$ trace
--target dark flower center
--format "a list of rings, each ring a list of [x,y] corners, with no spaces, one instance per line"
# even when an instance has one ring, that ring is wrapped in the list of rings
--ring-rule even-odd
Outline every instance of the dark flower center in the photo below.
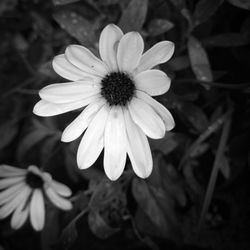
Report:
[[[32,189],[41,188],[42,188],[42,187],[44,183],[43,179],[38,175],[35,174],[31,172],[28,172],[26,176],[26,182]]]
[[[114,72],[107,75],[103,78],[101,82],[102,86],[101,91],[101,95],[106,99],[110,106],[117,105],[125,106],[132,98],[134,94],[135,90],[135,86],[133,81],[132,80],[127,74],[120,72]]]

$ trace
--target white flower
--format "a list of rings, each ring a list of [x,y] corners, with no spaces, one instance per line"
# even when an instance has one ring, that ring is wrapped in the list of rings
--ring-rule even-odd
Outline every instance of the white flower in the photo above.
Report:
[[[25,222],[28,218],[29,215],[31,223],[34,229],[38,231],[43,229],[45,222],[45,203],[44,198],[45,196],[57,207],[64,210],[68,210],[72,208],[72,205],[70,201],[64,198],[71,195],[71,191],[67,186],[52,179],[51,175],[38,169],[36,166],[31,166],[27,169],[22,169],[6,165],[0,165],[0,219],[7,218],[12,212],[11,223],[11,227],[18,230]]]
[[[165,131],[173,128],[175,124],[172,116],[166,108],[151,97],[165,93],[170,88],[170,78],[162,71],[152,68],[169,60],[174,53],[174,44],[169,41],[161,41],[143,54],[144,43],[140,34],[136,32],[123,33],[117,25],[111,24],[104,28],[100,36],[99,49],[101,60],[84,47],[77,45],[71,45],[67,47],[65,53],[55,57],[53,61],[53,68],[57,73],[72,82],[54,84],[44,87],[39,93],[41,100],[34,106],[34,113],[40,116],[52,116],[60,114],[87,106],[72,123],[67,126],[62,135],[62,141],[67,142],[75,140],[86,130],[78,149],[77,158],[78,165],[82,170],[90,167],[96,160],[104,147],[104,169],[107,176],[112,180],[116,180],[122,173],[125,167],[126,153],[129,156],[133,169],[138,176],[142,178],[148,177],[152,170],[152,157],[148,141],[146,136],[156,139],[164,137]]]

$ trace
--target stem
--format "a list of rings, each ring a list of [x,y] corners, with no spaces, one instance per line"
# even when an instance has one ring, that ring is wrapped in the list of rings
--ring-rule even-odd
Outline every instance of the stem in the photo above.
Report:
[[[228,118],[231,114],[232,113],[232,109],[231,109],[228,111],[219,118],[204,131],[194,142],[189,148],[185,154],[182,158],[179,165],[178,169],[181,169],[184,164],[190,157],[190,156],[195,149],[212,134],[218,130],[221,126]]]
[[[229,117],[224,124],[223,129],[218,148],[213,166],[213,167],[209,182],[205,197],[205,199],[202,210],[201,215],[199,222],[198,228],[198,232],[201,230],[204,223],[205,217],[209,208],[212,198],[215,186],[218,173],[220,165],[220,161],[222,156],[223,155],[229,133],[231,122],[231,117]]]
[[[187,83],[204,84],[213,87],[223,88],[228,89],[249,89],[250,87],[250,83],[240,83],[234,84],[230,83],[212,82],[204,81],[193,79],[176,79],[175,82],[182,83]]]

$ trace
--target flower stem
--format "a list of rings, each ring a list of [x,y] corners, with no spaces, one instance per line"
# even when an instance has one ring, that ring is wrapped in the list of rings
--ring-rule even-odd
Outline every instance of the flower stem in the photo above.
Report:
[[[209,208],[212,198],[215,186],[218,173],[220,166],[220,162],[222,155],[223,155],[229,133],[231,122],[231,117],[229,117],[225,122],[223,128],[218,148],[214,162],[213,167],[208,186],[206,193],[200,218],[198,228],[198,233],[201,230],[204,223],[205,217]]]

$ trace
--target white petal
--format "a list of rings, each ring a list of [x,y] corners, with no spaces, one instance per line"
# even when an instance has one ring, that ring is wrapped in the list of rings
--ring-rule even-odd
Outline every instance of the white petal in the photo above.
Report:
[[[19,183],[1,192],[0,193],[0,205],[4,204],[4,203],[8,202],[14,198],[25,186],[25,183],[21,182],[22,183]]]
[[[165,133],[165,126],[162,120],[154,110],[148,104],[141,100],[137,98],[133,98],[129,104],[128,106],[131,116],[133,120],[143,131],[147,136],[154,139],[158,139],[164,137]]]
[[[30,192],[30,188],[27,186],[25,186],[25,187],[18,192],[17,192],[15,196],[0,208],[0,218],[4,218],[10,215],[19,205],[23,200],[27,200],[29,192]]]
[[[18,229],[24,224],[28,217],[29,211],[29,204],[27,204],[27,205],[24,209],[23,206],[19,205],[13,214],[11,220],[11,226],[12,228],[17,230]]]
[[[104,99],[100,99],[99,101],[95,102],[92,103],[85,108],[72,123],[69,124],[63,132],[61,140],[64,142],[69,142],[74,140],[78,138],[84,131],[97,113],[103,105],[104,105],[105,101]]]
[[[99,98],[99,95],[93,95],[93,96],[86,98],[85,99],[70,103],[55,104],[50,102],[44,101],[46,100],[41,100],[37,103],[36,104],[33,109],[33,113],[39,116],[47,117],[49,116],[53,116],[64,113],[81,108],[82,108],[92,102]]]
[[[137,72],[141,72],[150,69],[159,64],[165,63],[167,61],[171,58],[174,52],[174,47],[175,49],[174,43],[169,41],[163,41],[156,44],[150,49],[143,54],[139,63],[137,70]]]
[[[70,210],[72,207],[72,205],[70,201],[59,196],[53,189],[49,187],[49,188],[45,190],[46,194],[52,203],[59,208],[65,210]]]
[[[142,178],[146,178],[151,174],[153,165],[152,157],[151,152],[148,141],[145,135],[142,131],[133,121],[128,111],[129,110],[124,109],[124,115],[126,127],[128,142],[128,154],[134,171],[138,176]]]
[[[100,154],[103,148],[104,141],[103,139],[105,126],[108,115],[108,114],[110,110],[109,106],[105,105],[104,105],[97,114],[91,122],[82,139],[79,146],[77,154],[77,161],[79,168],[84,169],[85,169],[91,166],[96,160]]]
[[[113,181],[118,179],[121,175],[124,169],[126,161],[126,154],[127,142],[125,126],[124,117],[123,112],[121,107],[112,107],[107,120],[105,129],[104,142],[104,169],[107,176]]]
[[[4,189],[19,183],[23,181],[24,181],[24,176],[20,176],[16,177],[11,177],[3,179],[0,179],[0,189]]]
[[[137,32],[129,32],[122,37],[118,46],[117,54],[117,58],[118,66],[121,71],[130,72],[131,72],[137,67],[142,55],[144,47],[144,43],[142,38],[140,34]]]
[[[72,45],[68,46],[65,52],[65,55],[68,61],[81,70],[87,72],[87,73],[99,76],[104,76],[108,73],[106,65],[91,52],[91,51],[84,47],[79,45]]]
[[[168,110],[168,109],[148,95],[141,91],[136,91],[136,96],[151,106],[157,113],[162,119],[165,125],[166,130],[169,131],[173,129],[175,125],[175,122],[172,115],[171,114]]]
[[[6,165],[0,165],[0,177],[8,177],[21,176],[26,174],[26,170],[25,169],[17,168],[12,166]]]
[[[29,204],[27,204],[27,201],[31,193],[31,189],[28,187],[26,187],[26,192],[23,199],[20,202],[17,207],[12,216],[11,221],[11,227],[15,229],[19,229],[24,223],[27,220],[29,211]]]
[[[49,102],[54,103],[66,103],[78,101],[89,97],[98,94],[100,91],[100,84],[98,84],[92,81],[79,81],[77,82],[72,82],[62,83],[52,84],[45,87],[39,91],[39,94],[41,98],[42,99]]]
[[[140,73],[136,75],[134,79],[136,86],[137,89],[143,91],[152,96],[155,96],[164,94],[169,89],[171,80],[170,79],[163,71],[157,70],[148,70]]]
[[[80,80],[91,77],[95,77],[93,75],[83,71],[76,67],[67,60],[64,54],[62,54],[55,57],[54,58],[52,62],[53,70],[54,68],[55,72],[64,78],[69,80],[74,81]]]
[[[30,172],[31,172],[36,175],[40,176],[42,178],[44,173],[36,166],[34,165],[30,165],[27,170]]]
[[[53,180],[51,184],[51,188],[55,190],[55,192],[62,196],[69,197],[67,196],[71,196],[72,192],[71,192],[70,188],[62,183],[58,182],[54,180]]]
[[[103,61],[106,62],[109,67],[111,71],[116,71],[118,70],[117,59],[116,54],[117,56],[117,50],[118,44],[123,35],[123,33],[119,27],[113,24],[110,24],[105,27],[101,33],[99,43],[99,49],[100,55]]]
[[[43,229],[45,221],[45,207],[43,194],[41,190],[39,189],[35,189],[33,192],[31,199],[30,208],[30,217],[31,223],[33,227],[36,231],[39,231]]]

